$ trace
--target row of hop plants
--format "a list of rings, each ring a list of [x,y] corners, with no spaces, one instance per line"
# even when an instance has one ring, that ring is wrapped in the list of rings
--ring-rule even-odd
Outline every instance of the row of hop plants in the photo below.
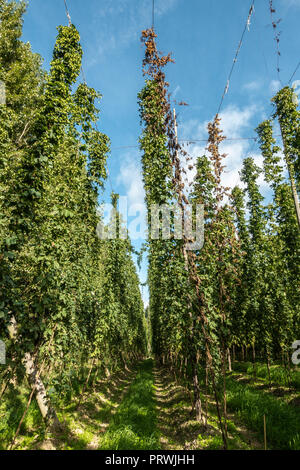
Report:
[[[252,156],[244,158],[241,176],[244,187],[226,188],[221,184],[227,156],[221,152],[222,142],[226,139],[221,130],[221,119],[218,114],[208,125],[207,153],[198,158],[194,166],[186,150],[179,145],[177,138],[176,114],[172,109],[164,68],[173,61],[170,55],[162,56],[157,50],[155,30],[149,29],[142,32],[141,42],[146,46],[142,72],[146,78],[144,87],[138,96],[142,126],[140,142],[144,183],[149,214],[151,204],[171,204],[175,201],[184,212],[189,203],[204,205],[204,223],[205,241],[201,250],[187,251],[188,238],[177,240],[174,233],[170,240],[148,240],[149,258],[148,282],[150,294],[149,312],[152,328],[152,346],[159,362],[169,365],[176,377],[181,376],[193,392],[196,418],[205,424],[205,408],[201,400],[200,386],[214,395],[224,448],[228,447],[227,418],[227,374],[233,359],[240,358],[250,349],[254,370],[257,358],[265,363],[269,371],[273,361],[280,360],[288,371],[291,367],[291,344],[300,336],[299,285],[300,247],[298,211],[300,135],[300,116],[292,88],[285,87],[273,98],[274,110],[272,118],[261,123],[256,130],[263,159],[263,168],[259,167]],[[268,204],[262,196],[257,178],[262,175],[270,187],[273,196]],[[185,160],[190,168],[195,168],[196,175],[190,190],[185,185]],[[276,141],[272,130],[277,121],[281,129],[283,149]]]
[[[49,73],[42,68],[40,57],[31,51],[30,44],[21,41],[23,18],[26,9],[25,2],[0,0],[0,79],[5,85],[6,102],[0,106],[0,337],[5,342],[7,362],[0,370],[1,383],[0,394],[2,402],[9,395],[9,391],[28,382],[28,396],[35,396],[44,420],[54,428],[61,426],[50,398],[65,397],[75,383],[83,383],[82,391],[96,370],[106,372],[142,357],[146,347],[143,304],[129,240],[100,240],[95,233],[99,218],[96,209],[101,197],[106,177],[106,163],[110,145],[109,138],[97,128],[99,112],[96,106],[102,96],[80,79],[82,52],[79,33],[74,25],[59,26]]]

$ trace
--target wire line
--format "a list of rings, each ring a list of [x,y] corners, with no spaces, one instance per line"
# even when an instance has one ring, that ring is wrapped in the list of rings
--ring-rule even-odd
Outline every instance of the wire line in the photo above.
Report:
[[[288,83],[290,83],[298,70],[298,69],[300,66],[300,60],[294,71]]]
[[[154,26],[155,10],[155,0],[152,0],[152,28],[154,31]]]
[[[254,8],[255,0],[253,0],[251,5],[242,35],[237,48],[233,61],[228,77],[220,103],[218,109],[217,114],[219,114],[221,110],[226,93],[227,94],[230,84],[231,77],[241,48],[246,31],[249,30],[252,15],[254,12]]]
[[[254,136],[252,137],[240,137],[234,138],[236,137],[230,138],[226,138],[224,142],[229,142],[234,141],[238,142],[239,141],[254,141],[254,143],[257,139],[258,138]],[[206,143],[208,139],[180,139],[179,142],[182,143],[187,143],[191,144],[201,142]],[[111,147],[111,150],[115,150],[128,149],[132,148],[133,149],[139,148],[139,146],[137,145],[123,145],[125,146],[121,146]],[[282,136],[279,133],[278,135],[274,135],[274,137],[278,137]]]
[[[71,23],[71,18],[69,12],[67,4],[67,2],[68,1],[64,0],[65,7],[67,18],[68,18],[69,26],[71,26],[72,22]]]

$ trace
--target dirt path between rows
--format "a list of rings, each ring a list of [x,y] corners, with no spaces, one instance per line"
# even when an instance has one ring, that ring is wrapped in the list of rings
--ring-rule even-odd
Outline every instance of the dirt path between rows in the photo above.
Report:
[[[206,425],[196,421],[192,405],[191,395],[183,386],[175,382],[168,369],[155,367],[154,370],[157,410],[157,425],[160,432],[160,443],[163,450],[191,450],[220,449],[224,448],[216,417],[214,403],[211,397],[207,396],[208,404],[208,417]],[[228,418],[231,422],[232,432],[229,432],[230,448],[243,449],[262,449],[262,443],[256,438],[256,434],[246,428],[234,414],[229,413]]]

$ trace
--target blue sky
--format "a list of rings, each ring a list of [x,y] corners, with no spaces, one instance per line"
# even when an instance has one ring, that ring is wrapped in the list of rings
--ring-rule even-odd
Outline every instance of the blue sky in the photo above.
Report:
[[[110,178],[114,191],[129,197],[129,203],[142,203],[144,198],[140,168],[140,153],[137,146],[140,129],[137,101],[137,94],[145,82],[140,69],[144,51],[139,39],[141,30],[152,25],[152,0],[67,0],[72,20],[80,32],[82,46],[84,51],[83,66],[87,82],[102,94],[99,128],[110,137],[112,150],[108,163]],[[251,4],[251,0],[155,0],[155,28],[158,35],[158,48],[165,53],[171,51],[176,63],[167,67],[167,76],[173,96],[178,101],[184,100],[190,106],[177,108],[180,139],[206,139],[206,123],[212,119],[218,107]],[[256,0],[249,31],[245,34],[244,40],[222,108],[222,127],[228,138],[240,138],[254,136],[254,128],[271,112],[270,99],[280,86],[276,69],[276,49],[268,4],[268,0]],[[63,0],[30,0],[25,17],[23,39],[31,43],[33,51],[38,52],[44,59],[44,66],[48,69],[57,32],[55,26],[67,23]],[[282,19],[277,28],[282,32],[280,36],[280,78],[282,85],[286,85],[300,59],[300,37],[299,32],[300,0],[273,0],[276,11],[275,18]],[[243,158],[250,153],[260,165],[261,159],[257,146],[250,141],[227,141],[223,147],[228,156],[224,183],[229,186],[237,184]],[[203,153],[203,143],[189,145],[188,150],[193,158]],[[146,281],[146,261],[142,265],[141,280]],[[261,180],[262,190],[266,196],[269,190]],[[300,80],[300,68],[293,80]],[[108,181],[106,199],[111,189]],[[147,303],[147,290],[144,288],[144,298]],[[135,246],[139,248],[142,241],[136,241]]]

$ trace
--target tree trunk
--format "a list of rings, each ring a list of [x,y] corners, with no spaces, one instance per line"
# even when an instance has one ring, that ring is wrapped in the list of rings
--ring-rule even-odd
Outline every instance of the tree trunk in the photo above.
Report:
[[[184,379],[186,382],[187,378],[187,365],[188,361],[186,356],[185,358],[184,363]]]
[[[289,389],[291,390],[292,386],[291,385],[291,372],[290,357],[288,353],[286,351],[286,358],[287,368],[288,384]]]
[[[208,392],[209,394],[208,387],[208,368],[206,363],[205,372],[205,427],[207,427],[208,415]]]
[[[269,387],[271,387],[271,382],[270,365],[270,356],[268,347],[266,347],[266,356],[267,368],[269,384]]]
[[[228,368],[229,372],[232,372],[231,355],[230,350],[231,349],[227,348],[228,364]]]
[[[57,430],[61,428],[61,424],[58,419],[55,411],[52,407],[48,398],[45,387],[40,377],[40,374],[36,365],[35,364],[31,354],[28,352],[24,354],[23,362],[28,380],[29,383],[34,392],[36,400],[43,418],[52,430]],[[17,336],[18,330],[17,324],[14,316],[12,316],[11,321],[8,327],[9,335],[12,340],[16,340]]]
[[[255,343],[253,340],[252,348],[252,352],[253,366],[253,370],[254,380],[256,380],[256,356],[255,347]]]
[[[82,395],[85,391],[87,389],[90,378],[95,361],[95,358],[93,358],[88,374],[84,386],[82,393]]]
[[[92,388],[96,387],[95,386],[96,381],[98,377],[100,366],[99,368],[99,363],[98,358],[96,364],[96,368],[92,381]]]
[[[6,390],[10,380],[10,378],[5,381],[4,382],[2,385],[0,393],[0,402]]]
[[[193,375],[194,396],[194,406],[196,414],[196,421],[202,422],[202,405],[200,395],[199,381],[198,378],[197,361],[195,361]]]
[[[222,350],[222,359],[223,387],[223,402],[224,422],[224,431],[227,442],[228,437],[227,428],[227,403],[226,384],[226,347],[227,346],[223,345]]]

